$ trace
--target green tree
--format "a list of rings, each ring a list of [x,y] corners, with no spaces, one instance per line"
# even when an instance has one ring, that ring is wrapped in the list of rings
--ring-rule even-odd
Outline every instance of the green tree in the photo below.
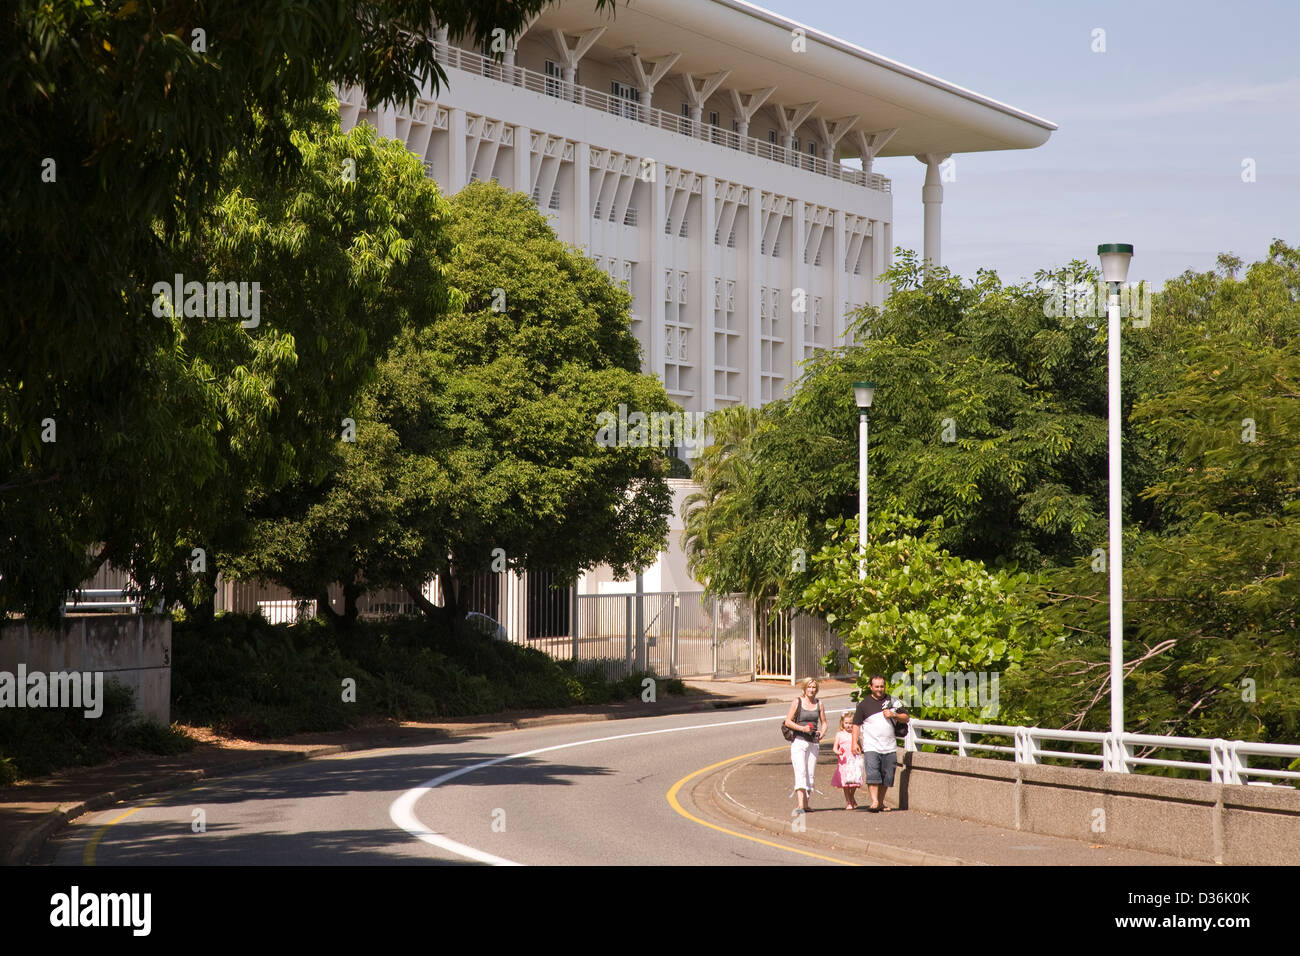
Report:
[[[814,551],[826,542],[826,520],[855,516],[858,508],[858,414],[851,386],[856,379],[877,381],[876,400],[870,414],[870,488],[872,507],[942,521],[938,542],[954,554],[991,563],[1014,561],[1027,568],[1070,563],[1105,537],[1106,418],[1104,330],[1095,322],[1053,317],[1047,307],[1048,283],[1096,278],[1081,262],[1039,275],[1036,283],[1005,287],[987,271],[967,285],[941,269],[924,272],[914,255],[902,251],[888,276],[894,290],[882,309],[864,308],[852,321],[857,344],[820,352],[806,365],[792,397],[765,405],[744,453],[753,464],[745,483],[727,491],[727,508],[711,520],[713,538],[749,545],[703,569],[721,581],[741,572],[751,593],[780,593],[784,603],[793,603],[806,580],[792,573],[791,550]],[[1151,472],[1150,455],[1130,431],[1125,437],[1130,501]],[[1131,382],[1146,343],[1126,335],[1126,381]]]
[[[448,208],[419,161],[398,142],[380,139],[365,125],[342,135],[334,96],[325,90],[314,105],[296,116],[292,142],[303,153],[300,167],[286,178],[267,179],[248,158],[232,154],[211,207],[193,229],[182,229],[176,243],[187,274],[214,276],[258,275],[263,289],[258,325],[246,329],[238,319],[173,314],[183,303],[170,304],[182,369],[177,381],[202,389],[185,425],[203,454],[176,460],[182,474],[161,474],[113,511],[104,549],[139,582],[150,582],[165,598],[181,600],[192,612],[209,613],[215,574],[243,550],[249,516],[295,481],[309,485],[324,479],[348,444],[362,389],[401,328],[447,310],[448,292],[442,271],[451,246],[442,229]],[[194,574],[191,552],[196,545],[207,552],[203,574]],[[196,460],[208,463],[209,472],[185,481]],[[193,485],[202,493],[197,499],[175,492]]]
[[[454,36],[486,40],[497,27],[512,35],[547,4],[547,0],[369,0],[317,5],[281,0],[87,2],[82,0],[17,0],[0,13],[0,119],[6,130],[5,162],[0,164],[0,243],[7,264],[0,276],[4,347],[0,359],[0,613],[19,610],[50,617],[65,593],[110,554],[87,557],[87,548],[106,538],[123,503],[154,481],[171,481],[169,493],[201,510],[201,485],[218,467],[213,440],[203,434],[215,415],[204,380],[191,377],[202,365],[169,316],[154,314],[151,288],[193,264],[176,246],[184,227],[195,228],[219,187],[223,165],[232,153],[259,165],[266,176],[283,175],[301,162],[290,135],[293,115],[310,105],[321,81],[364,87],[371,102],[410,101],[427,81],[435,90],[444,79],[428,30],[435,17]],[[207,408],[207,424],[193,420],[195,405]],[[162,540],[144,546],[155,551],[168,545]],[[258,279],[244,273],[225,280]]]
[[[949,674],[985,672],[984,694],[991,686],[994,700],[987,700],[983,718],[1008,719],[1001,710],[1000,676],[1017,668],[1027,652],[1052,642],[1055,636],[1042,610],[1030,575],[1005,568],[989,570],[982,563],[957,557],[938,546],[939,519],[925,529],[917,518],[882,513],[872,519],[865,563],[860,556],[856,520],[829,522],[830,542],[811,557],[811,579],[800,600],[802,606],[823,615],[830,626],[843,636],[858,677],[859,692],[869,692],[870,675],[908,673],[908,677],[890,690],[923,706],[926,719],[979,719],[962,683],[966,707],[954,700],[934,699],[933,677],[917,682],[914,671],[939,675],[944,682]]]
[[[707,429],[712,438],[696,462],[692,475],[701,488],[684,499],[681,510],[684,524],[683,540],[691,575],[706,582],[709,591],[719,594],[739,591],[755,599],[774,596],[772,582],[783,579],[782,565],[795,568],[792,542],[799,540],[798,532],[775,521],[748,522],[756,489],[755,450],[758,430],[764,425],[762,411],[737,405],[715,411],[707,417]]]
[[[1235,277],[1241,262],[1222,256],[1219,272],[1185,274],[1166,285],[1153,316],[1148,364],[1140,370],[1140,393],[1132,414],[1134,426],[1161,456],[1161,467],[1140,494],[1150,508],[1148,521],[1129,523],[1124,556],[1125,728],[1135,732],[1280,741],[1300,740],[1300,590],[1295,583],[1300,551],[1300,252],[1276,241],[1268,258]],[[1106,577],[1084,562],[1053,574],[1048,597],[1069,638],[1044,652],[1024,672],[1023,696],[1034,701],[1038,717],[1094,730],[1108,727],[1109,629]]]
[[[367,393],[356,444],[325,483],[301,527],[293,515],[268,520],[258,534],[264,571],[309,595],[336,578],[360,588],[402,586],[430,613],[420,588],[431,576],[439,576],[449,617],[458,619],[461,583],[467,575],[490,569],[495,557],[510,568],[552,571],[564,579],[603,562],[622,575],[649,562],[667,539],[667,459],[658,447],[604,447],[596,442],[598,415],[624,404],[635,410],[668,412],[674,407],[655,378],[641,374],[639,347],[629,328],[630,297],[578,251],[561,243],[527,196],[486,184],[472,184],[452,199],[448,234],[454,243],[447,274],[461,308],[450,315],[429,313],[399,339]]]

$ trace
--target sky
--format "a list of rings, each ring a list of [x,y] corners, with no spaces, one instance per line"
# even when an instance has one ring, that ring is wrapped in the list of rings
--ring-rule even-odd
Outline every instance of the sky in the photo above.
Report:
[[[968,279],[979,268],[991,268],[1010,283],[1077,258],[1095,262],[1099,242],[1128,242],[1136,247],[1128,281],[1162,282],[1187,270],[1211,271],[1220,252],[1231,252],[1249,263],[1264,258],[1273,238],[1300,242],[1300,0],[1225,2],[1114,0],[927,0],[923,3],[869,3],[862,0],[751,0],[764,8],[1054,123],[1060,128],[1037,149],[956,154],[954,182],[944,183],[942,264]],[[895,245],[921,251],[923,165],[910,157],[877,159],[874,170],[893,179]],[[1104,30],[1105,52],[1093,52],[1097,29]],[[1252,159],[1254,182],[1242,181]]]

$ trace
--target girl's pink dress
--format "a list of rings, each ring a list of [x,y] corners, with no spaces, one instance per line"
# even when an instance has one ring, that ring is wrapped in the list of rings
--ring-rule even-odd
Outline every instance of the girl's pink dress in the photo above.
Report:
[[[831,780],[831,786],[836,788],[849,787],[859,787],[863,785],[864,779],[863,761],[861,756],[854,756],[852,752],[852,735],[845,731],[839,731],[836,736],[835,743],[838,759],[838,764]]]

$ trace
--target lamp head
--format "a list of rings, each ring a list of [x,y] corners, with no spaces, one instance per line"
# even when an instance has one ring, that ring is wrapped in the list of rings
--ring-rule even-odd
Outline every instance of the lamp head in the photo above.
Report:
[[[854,382],[853,385],[856,403],[859,408],[869,408],[872,404],[875,388],[875,382]]]
[[[1107,283],[1122,283],[1126,282],[1130,261],[1134,252],[1132,244],[1120,243],[1110,243],[1098,245],[1098,254],[1101,261],[1103,278]]]

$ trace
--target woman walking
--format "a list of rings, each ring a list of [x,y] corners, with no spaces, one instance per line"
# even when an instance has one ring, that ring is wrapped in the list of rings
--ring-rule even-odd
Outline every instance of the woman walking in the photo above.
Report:
[[[798,803],[798,812],[806,812],[809,808],[810,797],[814,787],[814,774],[820,739],[826,733],[827,723],[823,706],[817,698],[819,688],[816,680],[810,677],[802,682],[803,695],[792,702],[784,724],[796,734],[791,743],[791,758],[795,777],[794,790]]]

